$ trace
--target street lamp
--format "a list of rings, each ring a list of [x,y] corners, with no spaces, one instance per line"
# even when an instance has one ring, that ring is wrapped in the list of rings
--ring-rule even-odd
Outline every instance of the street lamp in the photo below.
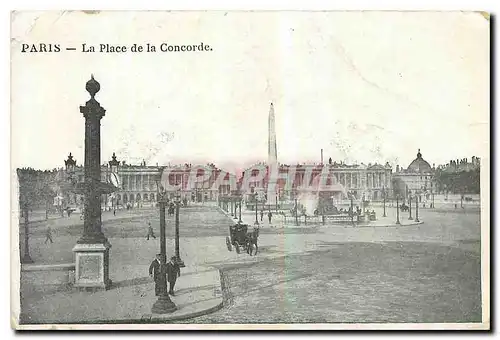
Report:
[[[71,152],[70,152],[66,161],[65,159],[65,166],[66,170],[67,180],[70,184],[71,187],[74,187],[76,185],[75,170],[76,164],[76,160],[74,160]],[[61,214],[63,217],[63,203],[64,202],[60,201],[60,206]],[[68,193],[68,203],[70,203],[70,196]]]
[[[431,208],[434,208],[434,196],[433,183],[431,179],[430,183],[431,195],[432,200],[431,204]]]
[[[416,213],[415,222],[419,222],[418,213],[418,204],[419,198],[418,193],[419,195],[418,191],[417,194],[415,198],[416,206]]]
[[[399,225],[400,225],[399,212],[399,195],[400,194],[396,195],[396,205],[397,217],[396,224]]]
[[[239,223],[241,223],[242,222],[241,217],[241,211],[242,199],[240,195],[239,200],[239,205],[238,203],[239,209]]]
[[[180,201],[180,197],[178,194],[176,197],[175,205],[176,203],[175,222],[175,252],[176,260],[177,264],[181,267],[185,267],[185,265],[183,261],[180,256],[179,243],[179,223]]]
[[[298,217],[298,205],[297,198],[295,198],[295,214],[296,226],[300,225],[299,224]]]
[[[255,220],[254,224],[257,225],[259,225],[258,218],[258,201],[257,192],[254,192],[254,196],[255,212]]]
[[[385,185],[383,188],[383,217],[386,217],[386,194]]]
[[[110,166],[111,172],[109,175],[109,180],[111,184],[118,188],[121,187],[119,180],[118,171],[118,167],[120,163],[116,158],[115,152],[113,152],[112,156],[112,160],[108,162],[109,166]],[[111,198],[112,202],[112,209],[114,210],[116,209],[115,204],[116,196],[113,194]]]
[[[412,209],[411,200],[412,196],[411,195],[411,190],[408,194],[409,206],[409,220],[413,220],[412,213]]]
[[[157,301],[153,304],[152,309],[152,313],[161,314],[171,313],[178,309],[176,306],[171,300],[167,290],[166,255],[166,226],[165,213],[167,201],[166,194],[163,190],[159,195],[158,200],[160,212],[160,250],[161,256],[160,273],[160,277],[159,284],[161,285],[160,294]]]
[[[353,203],[353,199],[354,193],[353,192],[349,192],[350,204],[350,208],[351,222],[353,227],[355,226],[354,221],[354,216]],[[384,207],[384,212],[385,210],[385,205]]]
[[[239,197],[236,193],[233,198],[234,200],[234,219],[237,220],[238,220],[238,216],[236,215],[238,215],[237,211],[238,213],[239,201]]]

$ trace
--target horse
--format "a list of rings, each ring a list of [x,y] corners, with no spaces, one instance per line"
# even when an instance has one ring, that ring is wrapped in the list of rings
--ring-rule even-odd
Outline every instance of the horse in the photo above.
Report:
[[[248,232],[246,238],[247,253],[251,256],[257,254],[258,250],[258,242],[259,230],[258,228],[254,228],[253,232]],[[255,247],[255,252],[253,255],[254,245]]]

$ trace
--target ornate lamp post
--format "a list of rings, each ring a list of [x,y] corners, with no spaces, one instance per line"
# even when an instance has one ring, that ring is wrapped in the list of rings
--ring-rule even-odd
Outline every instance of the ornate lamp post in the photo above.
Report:
[[[75,287],[96,288],[108,289],[111,284],[109,277],[109,250],[111,246],[102,231],[101,212],[101,194],[114,192],[117,188],[112,185],[101,182],[100,141],[100,120],[105,116],[105,109],[96,101],[95,96],[100,89],[100,84],[92,77],[86,84],[86,89],[91,97],[85,106],[80,106],[80,111],[85,118],[85,158],[84,162],[85,182],[82,188],[76,187],[75,192],[84,192],[84,229],[83,234],[73,249],[75,253]]]
[[[185,267],[184,261],[183,261],[180,256],[179,243],[180,245],[179,238],[179,223],[180,201],[180,197],[178,194],[176,197],[175,205],[176,203],[175,222],[175,250],[176,262],[178,263],[180,267]]]
[[[416,209],[416,213],[415,222],[419,222],[418,211],[418,204],[419,198],[418,193],[419,195],[418,191],[415,197]]]
[[[354,221],[354,215],[353,200],[354,194],[351,190],[351,192],[349,192],[350,204],[350,211],[351,219],[351,223],[353,227],[355,226]]]
[[[430,182],[431,198],[432,198],[431,207],[432,208],[434,208],[434,199],[433,184],[432,179]]]
[[[413,220],[412,213],[412,206],[411,202],[412,196],[411,197],[411,192],[410,190],[408,194],[409,206],[409,220]]]
[[[242,200],[242,198],[240,195],[238,207],[239,207],[239,220],[238,220],[240,224],[242,222],[241,217]]]
[[[237,213],[237,211],[239,203],[238,196],[235,195],[233,198],[234,202],[234,219],[237,220],[238,220]]]
[[[71,151],[68,156],[68,159],[63,162],[65,162],[66,178],[68,184],[63,186],[66,188],[68,203],[70,203],[70,194],[69,194],[76,185],[75,171],[76,165],[76,160],[74,160]],[[63,203],[64,197],[65,195],[61,191],[61,195],[63,199],[59,200],[58,201],[58,206],[60,210],[61,216],[64,216]]]
[[[386,194],[385,185],[383,188],[383,217],[386,217]]]
[[[165,213],[167,201],[166,192],[163,191],[158,194],[158,200],[160,212],[160,251],[161,255],[160,274],[160,284],[162,288],[160,291],[160,295],[157,301],[153,304],[152,309],[152,313],[159,314],[163,314],[170,313],[174,312],[177,308],[175,304],[171,300],[167,290],[166,263],[167,265],[166,256],[166,226]],[[176,221],[178,215],[176,213]]]
[[[295,198],[295,218],[296,226],[300,225],[299,224],[298,217],[298,205],[297,198]]]
[[[109,179],[112,184],[117,187],[121,187],[121,184],[119,183],[118,168],[120,163],[121,162],[117,161],[115,153],[113,152],[112,156],[112,160],[108,162],[111,172],[109,176],[110,177]],[[115,204],[116,206],[116,199],[113,195],[112,200],[112,209],[114,210],[116,209]]]
[[[396,205],[397,217],[396,224],[398,225],[400,224],[399,213],[399,195],[400,194],[396,195]]]
[[[254,195],[255,212],[255,220],[254,224],[258,226],[259,225],[258,218],[258,201],[257,192],[254,192],[253,197]]]

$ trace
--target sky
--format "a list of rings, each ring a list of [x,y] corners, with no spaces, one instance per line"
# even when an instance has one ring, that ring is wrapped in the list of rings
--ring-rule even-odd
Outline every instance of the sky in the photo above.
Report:
[[[476,156],[487,158],[489,151],[489,21],[478,13],[444,12],[221,12],[101,12],[97,14],[78,12],[20,12],[12,16],[11,62],[11,105],[12,167],[27,166],[43,169],[62,167],[70,151],[81,165],[84,153],[84,119],[78,108],[90,98],[84,87],[92,73],[102,87],[96,98],[107,111],[101,125],[101,163],[110,160],[113,152],[128,163],[138,164],[144,159],[148,164],[211,163],[231,169],[267,160],[267,125],[270,102],[274,103],[279,163],[320,162],[320,150],[324,149],[324,159],[352,163],[386,163],[407,167],[419,150],[430,164],[443,164],[453,159]],[[102,53],[83,53],[80,45],[123,45],[198,44],[202,42],[213,47],[210,52]],[[63,49],[58,53],[20,53],[22,44],[59,43]],[[76,47],[77,51],[66,51],[64,47]]]

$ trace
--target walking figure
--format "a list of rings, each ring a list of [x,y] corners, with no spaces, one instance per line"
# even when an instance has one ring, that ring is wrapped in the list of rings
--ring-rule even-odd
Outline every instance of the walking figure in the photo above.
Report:
[[[168,293],[173,296],[175,295],[174,292],[174,288],[177,278],[180,277],[180,268],[176,260],[176,256],[172,257],[171,257],[170,261],[166,266],[167,276],[169,284],[169,289]]]
[[[50,227],[50,225],[47,229],[46,234],[45,245],[50,239],[51,244],[53,243],[52,236],[52,231]]]
[[[166,285],[167,285],[165,278],[165,272],[161,273],[161,267],[162,269],[161,260],[161,254],[157,254],[155,259],[154,259],[150,265],[149,270],[149,275],[154,278],[155,286],[155,294],[156,296],[160,296],[162,292],[163,292],[167,289]]]
[[[154,232],[150,222],[148,222],[148,232],[146,237],[148,241],[150,237],[150,236],[154,238],[155,239],[156,239],[156,235],[155,237]]]
[[[263,220],[264,212],[262,209],[260,213],[260,219],[262,223]]]
[[[271,224],[272,218],[272,212],[270,211],[269,210],[268,215],[269,224]]]

